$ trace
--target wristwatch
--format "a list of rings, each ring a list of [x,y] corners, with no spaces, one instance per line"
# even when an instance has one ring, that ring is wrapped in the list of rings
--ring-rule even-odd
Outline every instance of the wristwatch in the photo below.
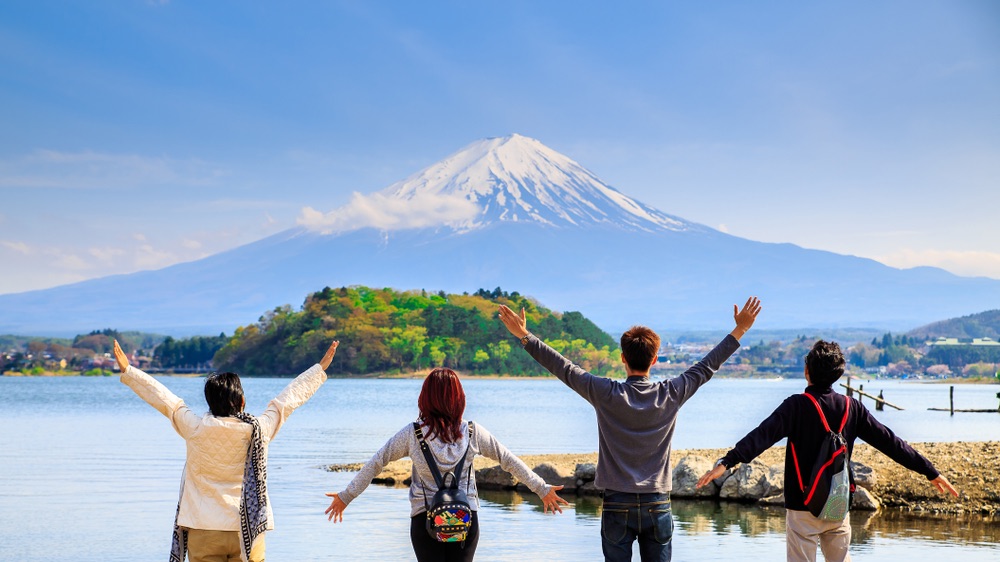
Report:
[[[530,332],[519,338],[520,343],[523,347],[527,345],[528,340],[531,335]]]

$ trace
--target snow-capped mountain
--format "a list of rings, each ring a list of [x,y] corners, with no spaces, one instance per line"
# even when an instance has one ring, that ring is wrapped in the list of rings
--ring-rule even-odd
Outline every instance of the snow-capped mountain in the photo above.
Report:
[[[555,310],[579,310],[612,333],[635,323],[659,328],[729,330],[733,305],[758,294],[765,304],[759,324],[764,328],[865,327],[904,330],[933,321],[993,309],[1000,300],[1000,280],[960,277],[935,268],[895,269],[871,260],[780,244],[761,243],[735,237],[651,208],[608,186],[578,163],[530,138],[515,135],[478,141],[439,162],[377,193],[356,195],[347,206],[327,212],[305,209],[299,227],[207,258],[154,271],[108,277],[39,291],[0,296],[0,333],[70,335],[101,328],[151,331],[176,335],[215,334],[255,322],[265,312],[283,304],[299,305],[307,294],[327,286],[362,285],[459,293],[498,287],[532,296]]]
[[[702,230],[703,226],[666,214],[632,199],[606,184],[594,174],[570,158],[547,147],[537,140],[516,134],[508,136],[479,140],[440,161],[383,190],[385,196],[409,201],[427,197],[459,197],[473,203],[478,212],[446,224],[458,230],[469,230],[500,221],[537,223],[550,226],[568,227],[607,226],[646,231],[669,230],[675,231]]]

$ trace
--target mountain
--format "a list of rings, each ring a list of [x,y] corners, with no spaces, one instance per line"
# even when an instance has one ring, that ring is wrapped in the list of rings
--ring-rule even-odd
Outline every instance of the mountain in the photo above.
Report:
[[[466,219],[446,223],[452,228],[464,231],[483,227],[498,222],[524,222],[556,227],[577,228],[601,226],[634,231],[704,231],[705,227],[661,212],[632,199],[604,183],[592,173],[571,159],[545,146],[537,140],[515,134],[507,137],[486,139],[478,141],[437,163],[384,190],[386,197],[409,201],[430,197],[459,197],[471,201],[479,210]]]
[[[931,323],[909,331],[906,335],[920,339],[935,339],[941,337],[966,339],[987,337],[1000,341],[1000,308],[961,317]]]
[[[532,139],[513,135],[478,141],[439,162],[377,193],[356,196],[348,206],[325,213],[306,208],[299,227],[210,257],[157,270],[114,276],[39,291],[0,295],[0,333],[59,335],[106,327],[174,334],[215,334],[254,322],[266,311],[284,304],[300,305],[307,294],[323,288],[356,285],[461,293],[497,287],[536,297],[554,310],[578,310],[613,334],[637,322],[659,329],[719,330],[730,327],[732,306],[755,294],[765,302],[760,328],[873,327],[899,331],[936,320],[994,307],[1000,300],[1000,280],[960,277],[935,268],[894,269],[871,260],[782,244],[762,243],[735,237],[651,208],[609,186],[579,164]]]

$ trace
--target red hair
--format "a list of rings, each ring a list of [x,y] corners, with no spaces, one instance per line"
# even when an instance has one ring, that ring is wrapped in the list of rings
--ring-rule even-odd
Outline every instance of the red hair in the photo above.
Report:
[[[466,403],[465,394],[458,376],[452,369],[440,368],[431,371],[424,381],[418,400],[418,406],[423,424],[428,428],[426,438],[436,435],[443,441],[447,443],[458,442],[461,438],[461,423]]]

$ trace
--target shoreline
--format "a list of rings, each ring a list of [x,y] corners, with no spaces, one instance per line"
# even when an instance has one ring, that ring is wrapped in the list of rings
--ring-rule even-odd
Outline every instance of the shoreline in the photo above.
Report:
[[[899,465],[870,446],[860,442],[855,447],[852,459],[858,488],[851,510],[866,511],[900,511],[916,517],[939,517],[943,514],[976,514],[991,518],[1000,514],[1000,441],[958,442],[910,443],[914,448],[929,459],[934,465],[960,492],[959,498],[941,495],[926,478]],[[672,451],[673,486],[672,497],[677,498],[778,506],[783,506],[782,482],[784,463],[784,447],[771,447],[750,464],[742,465],[722,487],[711,485],[696,491],[692,484],[729,449],[693,449]],[[601,492],[593,484],[597,452],[521,456],[523,461],[550,484],[563,485],[565,494],[596,495]],[[481,489],[524,489],[492,460],[477,456],[474,461],[477,486]],[[395,486],[409,485],[411,462],[405,459],[391,463],[374,479],[373,483]],[[328,471],[358,472],[364,462],[323,466]]]
[[[992,377],[972,377],[968,378],[930,379],[865,379],[865,384],[877,382],[897,381],[918,384],[953,385],[976,384],[1000,385],[1000,380]],[[424,371],[402,373],[340,374],[329,375],[329,379],[356,380],[422,380],[428,373]],[[48,371],[36,374],[13,371],[4,371],[2,377],[106,377],[119,375],[118,371],[111,371],[101,374],[87,374],[77,371]],[[548,373],[536,375],[488,374],[467,374],[459,373],[459,379],[464,380],[558,380],[555,376]],[[713,378],[728,380],[751,380],[766,381],[799,379],[799,377],[749,376],[728,376],[723,373],[716,373]],[[159,372],[150,374],[154,376],[191,377],[204,377],[211,373],[186,373]],[[260,376],[240,375],[244,378],[294,378],[294,375],[284,376],[276,376],[272,375]],[[653,381],[664,380],[654,372]],[[608,377],[623,380],[625,377]]]

